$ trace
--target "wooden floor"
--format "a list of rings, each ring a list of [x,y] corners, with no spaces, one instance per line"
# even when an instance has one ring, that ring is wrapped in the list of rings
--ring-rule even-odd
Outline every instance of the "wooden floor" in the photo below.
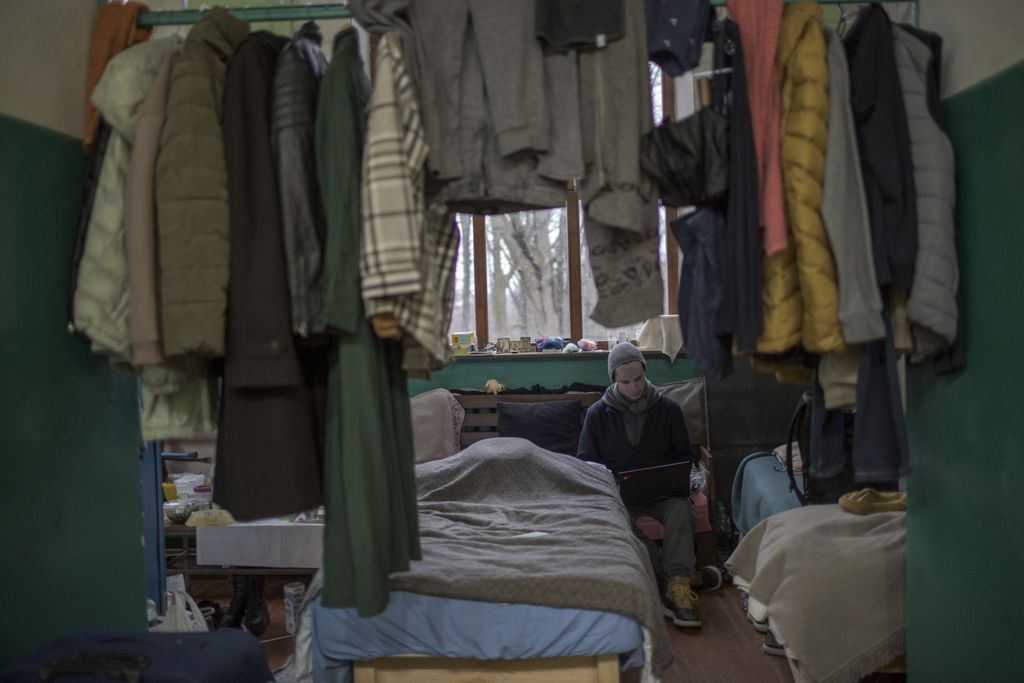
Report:
[[[700,594],[699,604],[704,624],[700,629],[680,629],[667,622],[675,660],[664,676],[664,683],[690,682],[757,683],[791,682],[792,678],[785,658],[763,654],[759,648],[764,637],[755,631],[741,610],[738,590],[727,585],[722,590]],[[291,652],[292,640],[284,630],[283,584],[309,577],[267,577],[265,593],[271,616],[270,626],[261,637],[272,670],[284,663]],[[231,597],[230,581],[226,578],[192,579],[190,588],[194,598],[215,600],[226,609]],[[639,680],[636,671],[623,676],[624,683]]]

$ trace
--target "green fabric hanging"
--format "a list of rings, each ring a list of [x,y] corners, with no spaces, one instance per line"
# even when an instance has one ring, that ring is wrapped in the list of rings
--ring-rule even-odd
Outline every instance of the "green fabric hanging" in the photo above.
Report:
[[[324,534],[324,579],[323,604],[328,607],[356,607],[364,618],[382,612],[388,602],[388,574],[409,569],[410,560],[420,559],[410,411],[400,343],[377,339],[363,312],[359,272],[361,232],[360,173],[369,89],[359,52],[357,33],[349,28],[336,35],[332,61],[322,81],[316,125],[318,171],[327,220],[324,273],[326,326],[334,335],[328,378],[325,480],[326,524]]]

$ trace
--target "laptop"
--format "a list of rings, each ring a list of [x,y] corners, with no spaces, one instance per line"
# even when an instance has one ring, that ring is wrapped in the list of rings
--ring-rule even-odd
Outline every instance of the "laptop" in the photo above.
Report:
[[[628,509],[642,509],[659,500],[674,497],[688,497],[690,493],[690,474],[692,463],[688,461],[619,472],[615,477],[622,500]]]

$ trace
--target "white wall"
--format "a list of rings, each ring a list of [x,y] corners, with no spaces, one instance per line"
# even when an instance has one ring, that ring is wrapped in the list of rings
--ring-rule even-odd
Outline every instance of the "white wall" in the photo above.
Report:
[[[0,0],[0,113],[80,138],[83,134],[88,60],[97,0]],[[194,0],[144,0],[151,10],[170,10],[217,4],[253,5],[274,4],[269,0],[231,0],[219,3]],[[349,22],[345,20],[319,21],[324,35],[324,50],[330,56],[334,35]],[[153,38],[172,32],[186,34],[190,27],[156,27]],[[368,67],[368,39],[360,28],[363,57]],[[254,29],[262,28],[267,24],[255,24]],[[298,28],[301,22],[294,22],[292,30]]]
[[[1024,2],[1020,0],[921,0],[919,4],[920,27],[937,33],[944,38],[942,97],[947,97],[1024,59]]]
[[[96,0],[1,0],[0,6],[0,113],[52,129],[80,139],[83,134],[88,56],[97,4]],[[182,0],[145,0],[150,9],[182,9]]]
[[[95,0],[4,0],[0,9],[0,45],[2,49],[0,60],[0,113],[53,129],[78,138],[83,135],[88,49],[96,6]]]

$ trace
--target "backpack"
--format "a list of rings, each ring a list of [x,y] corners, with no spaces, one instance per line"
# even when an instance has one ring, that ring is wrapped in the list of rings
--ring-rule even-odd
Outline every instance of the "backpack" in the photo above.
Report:
[[[802,505],[836,503],[843,494],[857,490],[863,486],[855,482],[852,458],[855,413],[844,411],[832,411],[834,419],[842,419],[842,447],[844,455],[843,469],[835,475],[827,477],[816,477],[811,474],[813,464],[820,454],[812,451],[811,444],[811,428],[814,405],[813,391],[803,392],[791,419],[786,446],[786,470],[790,483],[790,490],[794,492]],[[794,440],[798,445],[802,461],[803,489],[797,484],[793,461],[793,446]]]

